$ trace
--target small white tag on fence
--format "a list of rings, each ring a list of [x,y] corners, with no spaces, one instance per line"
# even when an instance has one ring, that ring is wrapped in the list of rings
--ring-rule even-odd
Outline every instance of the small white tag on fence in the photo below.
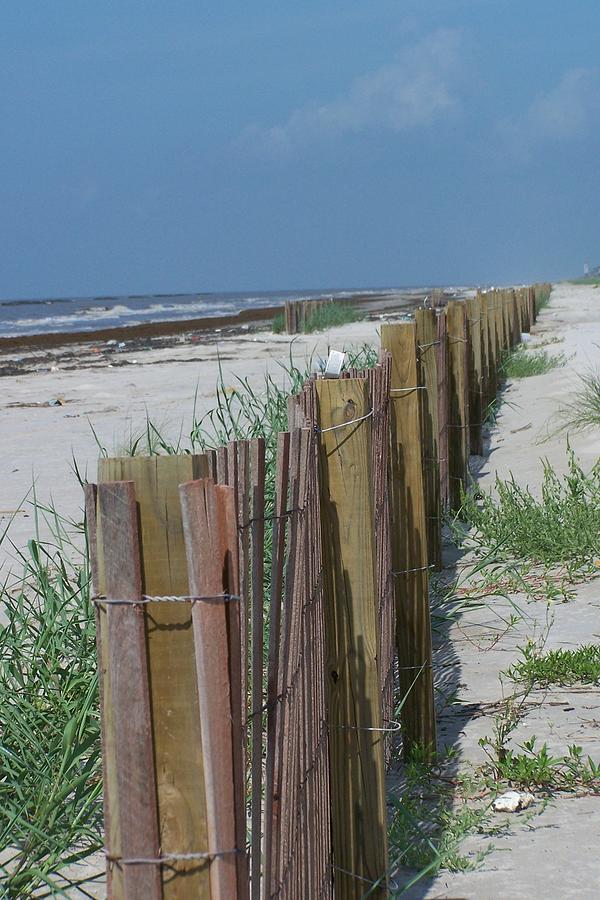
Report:
[[[331,350],[324,371],[324,376],[327,378],[338,378],[341,373],[345,358],[345,353],[335,350]]]

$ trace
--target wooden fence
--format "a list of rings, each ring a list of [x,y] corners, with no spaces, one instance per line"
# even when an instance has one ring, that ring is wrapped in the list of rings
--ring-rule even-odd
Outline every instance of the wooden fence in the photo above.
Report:
[[[293,334],[301,333],[310,328],[310,320],[321,311],[334,304],[337,306],[349,306],[345,301],[326,298],[325,299],[305,300],[294,300],[285,302],[284,311],[284,333]]]
[[[468,482],[469,453],[483,453],[485,413],[496,399],[502,355],[530,328],[550,286],[538,285],[516,290],[487,292],[467,301],[417,311],[415,321],[383,326],[379,362],[374,368],[335,379],[312,378],[289,403],[289,429],[267,448],[263,439],[233,442],[206,454],[100,460],[97,485],[86,485],[86,509],[96,607],[103,744],[105,825],[108,895],[115,898],[349,898],[387,895],[389,868],[384,775],[394,746],[436,748],[428,585],[429,569],[441,566],[441,525],[444,509],[457,505]]]

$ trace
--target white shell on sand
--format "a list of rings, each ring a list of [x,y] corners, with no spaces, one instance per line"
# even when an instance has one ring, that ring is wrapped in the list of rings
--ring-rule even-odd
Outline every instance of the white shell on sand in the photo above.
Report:
[[[495,799],[492,804],[494,811],[499,812],[516,812],[520,810],[528,808],[531,804],[535,802],[535,798],[531,793],[515,791],[511,790],[506,792]]]

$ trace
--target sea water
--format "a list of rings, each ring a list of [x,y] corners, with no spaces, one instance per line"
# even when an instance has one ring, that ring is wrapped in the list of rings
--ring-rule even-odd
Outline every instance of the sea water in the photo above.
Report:
[[[335,299],[350,299],[355,295],[396,293],[399,288],[363,289],[228,293],[161,294],[58,298],[42,298],[26,300],[0,300],[0,336],[9,337],[58,332],[63,333],[97,330],[107,328],[158,322],[234,315],[244,310],[283,305],[286,300],[331,297]]]

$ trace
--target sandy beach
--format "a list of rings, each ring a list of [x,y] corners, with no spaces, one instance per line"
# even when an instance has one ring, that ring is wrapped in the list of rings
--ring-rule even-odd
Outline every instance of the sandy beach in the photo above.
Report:
[[[46,350],[39,350],[39,362],[28,362],[26,372],[4,376],[0,416],[3,452],[0,461],[0,513],[3,527],[12,519],[9,536],[18,548],[33,534],[33,521],[27,500],[34,480],[39,501],[51,500],[62,514],[80,519],[81,489],[72,469],[72,459],[93,479],[99,450],[93,433],[110,454],[118,454],[145,426],[146,414],[172,439],[188,433],[195,403],[198,417],[213,406],[219,363],[227,386],[242,377],[259,390],[267,373],[284,384],[287,377],[283,368],[291,354],[298,367],[309,366],[312,355],[368,343],[377,346],[381,316],[401,316],[402,310],[373,312],[370,319],[293,340],[259,328],[236,334],[210,333],[199,339],[186,337],[146,349],[87,344],[62,352],[57,348],[50,366]],[[561,284],[554,287],[551,300],[533,329],[532,344],[557,339],[548,349],[566,354],[567,364],[544,375],[508,382],[500,416],[489,436],[487,455],[471,459],[471,468],[485,489],[512,472],[519,482],[539,491],[543,457],[560,473],[567,471],[566,437],[551,432],[556,413],[577,388],[579,375],[598,363],[600,339],[600,288]],[[524,825],[519,819],[494,842],[497,847],[476,871],[453,874],[443,872],[431,882],[418,884],[408,896],[412,898],[464,897],[474,900],[544,896],[592,898],[600,875],[595,849],[600,838],[598,816],[592,814],[598,800],[588,796],[579,799],[556,797],[542,813]],[[490,613],[484,609],[453,625],[437,649],[438,679],[444,690],[457,690],[461,703],[443,711],[439,723],[440,743],[454,746],[471,765],[481,762],[484,755],[477,741],[493,728],[493,710],[504,694],[499,674],[515,659],[516,648],[538,633],[546,620],[546,605],[542,605],[489,649]],[[534,732],[559,752],[575,741],[596,760],[600,757],[597,723],[600,712],[598,690],[592,687],[583,692],[565,690],[546,692],[517,733],[520,740]],[[577,646],[597,634],[599,602],[597,580],[576,586],[573,602],[554,608],[548,647]],[[598,435],[595,431],[572,435],[571,444],[585,469],[598,460]],[[467,839],[466,850],[476,854],[489,839],[475,835]],[[103,897],[102,878],[86,895]],[[10,567],[10,554],[4,549],[3,566]],[[71,874],[81,876],[83,867],[77,866]],[[5,352],[1,364],[15,356]],[[102,867],[99,855],[92,861]]]
[[[310,368],[312,355],[327,355],[328,348],[357,348],[366,343],[378,345],[378,330],[382,321],[392,321],[424,300],[423,292],[367,298],[359,306],[365,319],[324,332],[292,337],[268,330],[272,310],[259,310],[257,320],[234,317],[218,320],[195,320],[190,331],[188,322],[160,323],[90,335],[82,342],[81,336],[47,335],[22,339],[0,339],[0,386],[0,431],[3,452],[0,462],[0,530],[4,530],[10,521],[10,539],[19,548],[35,533],[29,503],[34,486],[38,501],[52,503],[64,516],[81,519],[82,491],[73,470],[74,459],[81,472],[93,481],[99,449],[96,437],[110,455],[120,455],[135,437],[144,432],[148,416],[172,442],[182,436],[182,446],[187,448],[194,410],[198,419],[214,406],[220,364],[225,385],[233,387],[240,378],[260,391],[267,373],[283,386],[290,357],[300,369]],[[0,560],[5,572],[11,565],[7,542],[0,549]]]

